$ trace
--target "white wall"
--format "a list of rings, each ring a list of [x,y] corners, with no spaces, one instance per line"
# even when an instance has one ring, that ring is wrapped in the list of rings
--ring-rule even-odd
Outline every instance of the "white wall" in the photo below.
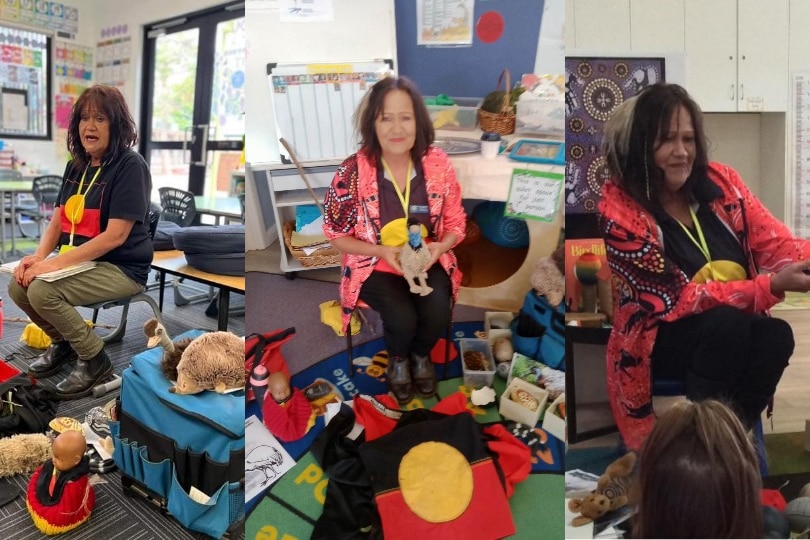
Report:
[[[65,4],[79,9],[79,30],[74,40],[56,39],[94,48],[101,39],[100,30],[115,24],[127,23],[129,30],[132,55],[127,85],[122,91],[137,123],[140,115],[140,100],[143,71],[143,29],[146,25],[187,13],[203,10],[208,7],[227,4],[226,0],[139,0],[134,2],[129,0],[61,0]],[[65,164],[62,158],[57,155],[54,141],[34,141],[5,138],[6,142],[11,144],[22,160],[31,165],[46,169],[55,174],[62,174]],[[33,27],[32,30],[43,31]]]

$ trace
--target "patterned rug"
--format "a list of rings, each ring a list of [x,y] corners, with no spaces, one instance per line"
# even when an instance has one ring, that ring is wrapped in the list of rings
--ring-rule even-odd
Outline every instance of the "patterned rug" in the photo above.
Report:
[[[251,538],[308,538],[322,512],[324,496],[328,480],[309,448],[324,428],[323,418],[319,416],[313,429],[301,440],[281,445],[297,463],[263,493],[247,503],[246,507],[249,514],[246,525],[246,537]],[[563,538],[563,512],[559,502],[563,497],[564,444],[538,427],[534,431],[540,441],[532,458],[532,471],[527,480],[518,484],[510,505],[518,533],[511,538],[538,538],[538,525],[544,530],[542,537]],[[376,339],[355,347],[355,360],[350,368],[346,353],[335,355],[293,376],[292,385],[299,389],[317,382],[329,383],[333,393],[343,399],[356,393],[375,395],[387,392],[384,374],[372,368],[386,355],[382,339]],[[446,377],[438,386],[439,399],[461,390],[468,395],[470,389],[464,386],[459,361],[453,361],[448,366]],[[486,424],[503,421],[495,407],[481,408],[469,405],[479,423]],[[454,324],[454,339],[474,336],[474,331],[482,329],[482,322]],[[431,407],[438,402],[437,398],[412,401],[409,407]],[[499,395],[505,390],[505,380],[496,375],[494,381],[495,392]],[[258,408],[252,401],[246,408],[246,417],[258,413]],[[437,373],[441,379],[443,366],[437,365]],[[356,372],[352,378],[347,375],[348,368]]]

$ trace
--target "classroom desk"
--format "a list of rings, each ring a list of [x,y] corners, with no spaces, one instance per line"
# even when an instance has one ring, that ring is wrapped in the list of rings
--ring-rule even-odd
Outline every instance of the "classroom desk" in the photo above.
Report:
[[[167,273],[219,288],[218,315],[218,330],[227,331],[229,312],[229,293],[233,292],[245,295],[245,276],[229,276],[209,273],[189,266],[182,251],[176,250],[167,251],[155,251],[151,268],[159,272],[159,307],[162,313],[165,284],[165,278]]]
[[[0,180],[0,199],[4,207],[6,194],[10,194],[10,221],[12,229],[11,242],[11,249],[9,253],[13,255],[16,250],[14,228],[16,224],[16,209],[15,205],[16,199],[16,195],[20,193],[30,193],[32,190],[33,182],[33,178],[24,178],[21,180]],[[6,237],[6,227],[5,212],[3,207],[3,219],[0,219],[0,258],[5,257],[6,253],[5,241]]]
[[[237,197],[222,197],[200,196],[194,196],[197,213],[202,214],[206,214],[214,216],[216,225],[220,225],[220,219],[224,218],[226,222],[233,221],[242,221],[242,216],[241,205]]]

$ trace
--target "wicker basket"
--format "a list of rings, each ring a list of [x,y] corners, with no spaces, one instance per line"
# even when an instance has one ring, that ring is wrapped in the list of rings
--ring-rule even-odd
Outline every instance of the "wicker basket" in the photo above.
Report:
[[[291,241],[292,233],[295,229],[295,221],[288,221],[283,224],[283,236],[287,247],[292,256],[297,260],[305,267],[333,266],[341,264],[341,253],[337,250],[333,248],[322,248],[308,255],[300,248],[296,248],[291,245]]]
[[[505,75],[505,82],[504,101],[501,112],[495,113],[489,112],[479,108],[479,121],[482,131],[498,133],[502,135],[514,134],[516,121],[516,114],[510,105],[511,85],[509,69],[504,69],[499,77],[496,90],[500,90],[500,85]]]

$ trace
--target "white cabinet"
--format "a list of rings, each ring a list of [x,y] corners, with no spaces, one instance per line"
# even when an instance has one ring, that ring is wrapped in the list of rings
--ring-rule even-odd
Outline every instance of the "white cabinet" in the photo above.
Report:
[[[297,169],[291,166],[280,165],[276,168],[266,171],[269,184],[270,197],[279,237],[279,246],[281,251],[280,264],[281,270],[285,272],[295,272],[301,270],[338,266],[338,264],[319,266],[304,266],[292,256],[286,246],[283,234],[284,223],[296,220],[296,208],[303,205],[311,205],[315,203]],[[337,165],[323,165],[303,168],[317,198],[322,202],[334,176]]]
[[[810,28],[810,3],[806,0],[791,0],[789,8],[790,10],[789,33],[789,72],[810,70],[810,33],[807,28]]]
[[[630,1],[631,47],[632,52],[649,53],[664,53],[673,52],[682,53],[684,49],[684,0],[657,0],[653,2],[647,1]]]
[[[740,112],[785,111],[787,107],[788,83],[788,0],[772,0],[766,3],[755,0],[713,0],[710,4],[702,0],[686,0],[684,17],[687,87],[703,110],[709,112]]]
[[[573,3],[573,21],[566,20],[566,26],[573,26],[573,32],[566,31],[566,48],[613,53],[630,50],[630,0],[568,0],[567,3]],[[566,17],[571,15],[568,6],[566,10]],[[568,41],[573,38],[573,42]]]

